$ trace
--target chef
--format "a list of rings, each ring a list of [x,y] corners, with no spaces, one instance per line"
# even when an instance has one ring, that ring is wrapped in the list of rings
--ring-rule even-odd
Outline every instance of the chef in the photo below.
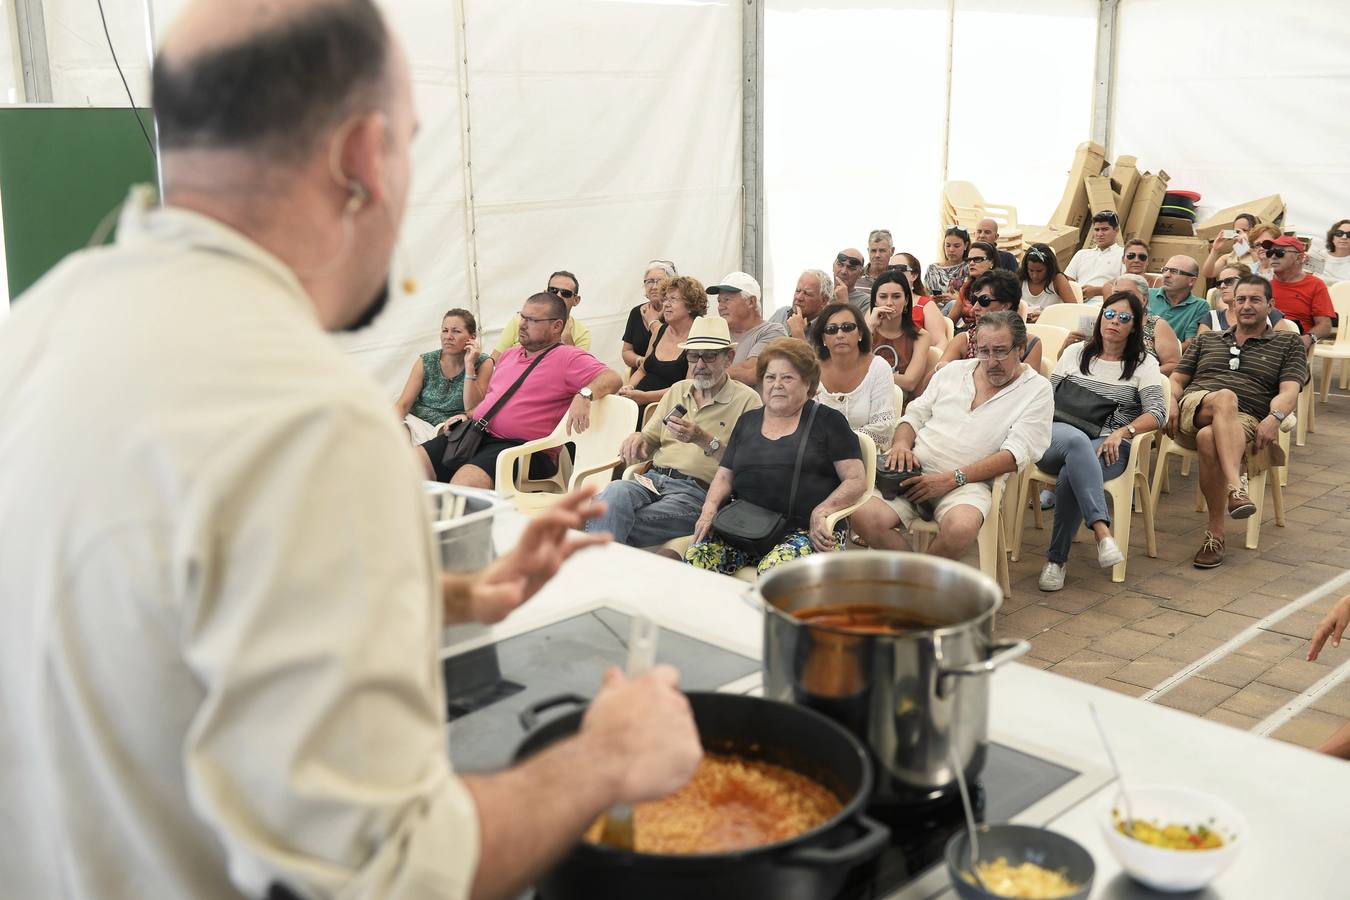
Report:
[[[0,870],[4,896],[86,898],[259,898],[278,888],[303,897],[509,897],[538,877],[608,805],[660,797],[687,781],[700,755],[694,723],[668,667],[631,682],[611,671],[577,736],[502,774],[458,777],[449,767],[438,645],[443,620],[498,620],[531,595],[569,555],[596,540],[578,533],[590,495],[577,494],[531,524],[517,549],[474,578],[441,575],[416,468],[384,397],[325,334],[363,324],[377,313],[409,187],[413,115],[408,64],[370,0],[206,0],[190,3],[163,46],[152,75],[166,193],[162,209],[137,192],[122,212],[115,246],[74,254],[23,296],[0,334]]]

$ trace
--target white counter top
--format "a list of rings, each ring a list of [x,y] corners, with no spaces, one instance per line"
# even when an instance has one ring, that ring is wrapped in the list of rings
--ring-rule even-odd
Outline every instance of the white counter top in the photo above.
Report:
[[[1350,897],[1350,870],[1342,856],[1350,845],[1350,765],[1300,748],[1015,663],[997,670],[992,682],[990,734],[995,741],[1044,746],[1098,768],[1110,767],[1088,712],[1088,701],[1097,704],[1130,783],[1160,782],[1185,785],[1223,797],[1246,816],[1250,829],[1244,849],[1231,869],[1198,897],[1264,900],[1313,900]],[[747,584],[626,547],[612,546],[585,551],[569,561],[556,579],[506,621],[495,626],[447,629],[447,653],[520,634],[598,606],[645,613],[661,625],[757,659],[761,657],[762,614],[746,598]],[[1099,832],[1098,815],[1111,801],[1115,788],[1109,785],[1051,820],[1049,826],[1076,839],[1093,855],[1098,869],[1092,898],[1162,897],[1125,877]],[[509,546],[521,526],[514,514],[500,519],[495,530],[499,546]]]

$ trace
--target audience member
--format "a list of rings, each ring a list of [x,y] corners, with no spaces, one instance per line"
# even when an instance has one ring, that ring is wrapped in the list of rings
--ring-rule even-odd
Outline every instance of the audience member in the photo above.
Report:
[[[1221,331],[1226,330],[1237,321],[1232,314],[1236,285],[1241,278],[1252,274],[1246,265],[1234,264],[1223,267],[1214,286],[1219,292],[1220,307],[1211,310],[1207,318],[1199,323],[1198,332],[1212,330]],[[1267,324],[1274,326],[1285,318],[1277,308],[1272,308]]]
[[[1253,271],[1259,265],[1255,254],[1255,243],[1261,239],[1261,234],[1252,235],[1252,231],[1259,226],[1255,216],[1249,213],[1241,213],[1235,219],[1233,225],[1234,236],[1230,238],[1221,234],[1212,242],[1210,252],[1201,268],[1201,272],[1207,280],[1214,278],[1221,269],[1228,266],[1242,265]],[[1279,233],[1277,229],[1271,229],[1275,231],[1275,237]]]
[[[482,442],[471,460],[448,466],[443,460],[448,438],[443,433],[419,446],[419,458],[427,479],[487,489],[494,488],[497,456],[504,450],[550,434],[565,415],[569,433],[583,433],[589,426],[591,401],[615,392],[622,384],[621,378],[587,351],[561,341],[567,327],[569,309],[565,299],[551,292],[534,294],[526,300],[517,318],[520,325],[519,345],[502,352],[491,386],[475,410],[482,418],[539,357],[543,357],[513,395],[492,415]],[[556,452],[531,454],[529,473],[531,478],[545,478],[557,472]]]
[[[1195,336],[1199,323],[1208,316],[1210,309],[1208,301],[1194,295],[1192,291],[1199,269],[1195,260],[1188,256],[1178,255],[1170,258],[1161,270],[1163,277],[1162,286],[1149,289],[1149,311],[1167,321],[1183,344],[1183,353],[1187,342]]]
[[[970,234],[959,226],[951,226],[944,232],[943,245],[944,260],[940,263],[932,263],[925,272],[924,281],[929,294],[936,300],[944,305],[950,302],[951,298],[948,294],[949,285],[952,279],[964,273],[966,265],[966,254],[971,242]]]
[[[976,359],[956,361],[935,374],[922,395],[908,404],[896,430],[885,465],[886,469],[923,472],[903,482],[903,494],[890,502],[874,495],[853,515],[853,528],[872,548],[908,550],[908,541],[894,529],[898,524],[908,528],[915,519],[936,520],[940,529],[928,552],[958,559],[977,536],[992,503],[992,481],[1041,458],[1050,444],[1054,401],[1049,382],[1030,366],[1019,362],[1027,339],[1025,323],[1012,311],[985,314],[977,331]]]
[[[652,335],[652,325],[660,320],[664,301],[660,287],[665,280],[678,274],[673,264],[663,260],[652,260],[644,274],[643,287],[645,297],[644,301],[631,309],[623,336],[622,358],[629,370],[635,369],[647,353]]]
[[[817,317],[834,294],[834,282],[829,274],[820,269],[809,269],[800,274],[795,288],[792,306],[777,310],[770,321],[780,324],[786,329],[789,335],[800,340],[808,340]]]
[[[761,289],[756,279],[744,272],[731,272],[720,283],[707,287],[705,292],[718,297],[718,315],[727,322],[736,349],[732,367],[729,371],[730,377],[744,384],[757,386],[757,358],[762,351],[772,340],[788,335],[785,326],[779,322],[764,321],[761,310]]]
[[[1272,289],[1275,307],[1299,327],[1303,344],[1307,349],[1317,342],[1330,336],[1331,320],[1335,313],[1326,284],[1319,277],[1303,272],[1303,244],[1295,237],[1283,235],[1275,239],[1263,241],[1261,247],[1273,271]]]
[[[970,285],[982,275],[995,270],[995,246],[986,242],[976,242],[970,245],[967,255],[967,268],[964,273],[953,278],[949,284],[949,291],[955,299],[946,313],[953,322],[957,332],[972,328],[979,315],[970,296]]]
[[[1137,237],[1126,242],[1122,258],[1123,264],[1123,274],[1145,275],[1150,254],[1150,246],[1145,242]]]
[[[1054,304],[1067,302],[1076,303],[1077,299],[1067,278],[1060,271],[1057,257],[1051,248],[1043,243],[1037,243],[1028,248],[1024,255],[1018,275],[1021,285],[1021,299],[1027,309],[1027,322],[1035,322],[1044,307]]]
[[[920,275],[921,267],[916,257],[909,253],[901,252],[893,255],[890,261],[892,270],[902,273],[908,282],[913,300],[911,315],[916,327],[928,333],[934,346],[940,349],[945,346],[947,339],[946,326],[943,321],[945,317],[940,304],[934,303]]]
[[[605,511],[586,525],[588,532],[611,532],[615,541],[637,547],[651,547],[692,532],[737,420],[747,411],[763,405],[755,390],[728,377],[735,349],[725,319],[705,315],[694,320],[687,339],[681,346],[689,358],[690,377],[671,386],[644,427],[624,440],[619,453],[627,464],[651,460],[652,466],[641,476],[608,484],[598,498],[606,503]]]
[[[870,291],[856,286],[863,271],[864,264],[861,252],[852,248],[847,248],[838,252],[833,265],[833,275],[834,279],[833,296],[830,302],[851,302],[858,306],[863,312],[867,312],[870,301]]]
[[[1142,331],[1145,350],[1158,361],[1161,373],[1165,378],[1174,370],[1181,357],[1181,344],[1175,332],[1165,319],[1148,311],[1149,287],[1145,278],[1140,274],[1126,273],[1114,281],[1111,286],[1112,294],[1123,291],[1134,294],[1145,307]],[[1082,340],[1085,336],[1070,334],[1076,340]],[[1066,341],[1066,346],[1072,341]]]
[[[875,229],[868,236],[868,266],[855,283],[854,288],[870,294],[874,281],[887,270],[891,258],[895,251],[890,231],[885,229]]]
[[[688,361],[683,346],[695,321],[707,312],[707,295],[702,284],[691,276],[675,276],[664,281],[660,287],[663,298],[662,322],[651,326],[655,335],[648,352],[619,393],[639,405],[639,425],[645,407],[660,400],[671,386],[689,377]]]
[[[933,345],[929,332],[920,328],[920,322],[913,314],[913,296],[907,273],[891,269],[873,284],[872,307],[866,318],[873,354],[885,361],[891,372],[894,385],[900,387],[906,397],[911,398],[920,392],[928,374],[929,357],[928,348]],[[923,309],[932,310],[937,320],[936,305],[930,303]],[[889,447],[889,434],[884,444]]]
[[[831,532],[825,525],[826,517],[857,502],[868,490],[859,442],[841,413],[810,401],[819,384],[819,364],[809,344],[792,338],[781,338],[767,346],[757,361],[764,407],[745,412],[736,423],[693,533],[695,540],[685,558],[698,568],[733,574],[743,566],[754,565],[761,573],[780,563],[813,553],[842,550],[847,526],[842,520]],[[761,557],[733,545],[713,529],[713,518],[734,490],[736,497],[787,517],[787,531],[776,545]],[[807,441],[794,499],[790,485],[801,441]]]
[[[440,336],[441,350],[425,352],[415,361],[395,408],[414,444],[420,444],[431,439],[451,418],[472,412],[489,386],[494,365],[490,356],[481,352],[477,339],[477,325],[474,316],[467,310],[456,308],[448,311],[443,317]]]
[[[1272,295],[1270,282],[1251,274],[1238,280],[1234,305],[1237,326],[1225,331],[1211,331],[1200,335],[1189,345],[1171,378],[1171,401],[1166,424],[1167,431],[1180,445],[1199,452],[1199,484],[1208,506],[1208,521],[1203,543],[1193,560],[1196,568],[1213,568],[1223,563],[1225,545],[1224,515],[1242,520],[1255,512],[1255,505],[1249,498],[1240,472],[1245,452],[1249,474],[1286,463],[1285,455],[1277,440],[1282,421],[1296,408],[1298,393],[1308,378],[1307,354],[1297,334],[1276,331],[1267,325]]]
[[[568,311],[562,343],[576,346],[584,350],[589,350],[591,345],[591,332],[570,313],[581,303],[578,280],[575,275],[567,271],[557,271],[550,275],[547,285],[547,292],[561,299]],[[492,356],[494,360],[500,360],[502,354],[507,350],[518,345],[520,341],[520,319],[514,316],[504,327]]]
[[[843,414],[852,430],[865,432],[877,445],[879,450],[887,450],[895,428],[896,402],[891,366],[883,358],[872,353],[871,335],[863,314],[851,303],[834,303],[827,306],[817,319],[811,341],[820,359],[820,391],[816,396],[818,402]]]
[[[1350,595],[1346,595],[1339,600],[1315,628],[1310,641],[1307,656],[1307,661],[1315,661],[1329,638],[1333,647],[1339,648],[1344,634],[1350,622]],[[1347,722],[1314,749],[1319,752],[1345,759],[1350,759],[1350,722]]]
[[[1017,316],[1021,293],[1016,275],[1000,269],[992,269],[976,278],[972,284],[972,307],[978,311],[982,321],[988,313],[1008,311]],[[979,326],[959,333],[948,343],[938,364],[939,368],[959,359],[974,359],[979,345],[974,336]],[[1019,360],[1028,364],[1039,373],[1041,369],[1043,347],[1039,339],[1033,336],[1017,345],[1021,354]]]
[[[1036,467],[1057,477],[1051,542],[1039,581],[1041,591],[1057,591],[1063,588],[1074,534],[1082,523],[1094,533],[1098,566],[1109,569],[1125,559],[1113,537],[1104,484],[1124,472],[1135,436],[1163,427],[1166,414],[1161,374],[1156,360],[1144,349],[1142,334],[1144,306],[1140,296],[1124,290],[1110,295],[1099,310],[1091,339],[1064,349],[1050,378],[1055,394],[1055,415],[1050,446]],[[1115,407],[1099,415],[1091,409],[1091,403],[1102,399]],[[1116,514],[1129,516],[1128,504]]]
[[[995,260],[997,268],[1003,269],[1011,272],[1018,272],[1018,263],[1016,257],[1010,252],[998,248],[998,241],[999,235],[998,224],[993,218],[983,218],[976,224],[974,232],[974,240],[985,242],[996,248]]]
[[[1119,221],[1115,212],[1105,210],[1095,214],[1091,220],[1091,238],[1094,245],[1077,251],[1065,269],[1065,276],[1079,284],[1085,300],[1102,296],[1106,285],[1123,273],[1123,248],[1117,242],[1119,230]]]
[[[1343,281],[1350,281],[1350,219],[1342,219],[1333,224],[1327,233],[1325,243],[1326,254],[1321,257],[1323,263],[1323,270],[1320,276],[1328,286]]]

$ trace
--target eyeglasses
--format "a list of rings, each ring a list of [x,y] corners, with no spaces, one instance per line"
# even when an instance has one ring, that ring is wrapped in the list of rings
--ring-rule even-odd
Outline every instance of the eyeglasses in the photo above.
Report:
[[[1340,230],[1335,230],[1332,235],[1335,238],[1350,238],[1350,231]]]
[[[1148,253],[1140,252],[1128,252],[1124,254],[1124,258],[1128,260],[1134,260],[1138,259],[1143,260],[1147,260],[1149,257]]]
[[[1181,275],[1187,277],[1194,278],[1198,276],[1198,272],[1188,272],[1172,267],[1165,266],[1160,270],[1162,274],[1172,274]]]
[[[863,261],[840,252],[836,258],[837,262],[852,269],[862,268]]]
[[[1272,248],[1266,250],[1267,257],[1278,259],[1282,259],[1288,254],[1292,254],[1297,255],[1300,251],[1289,248]]]
[[[1217,283],[1218,287],[1228,287],[1236,284],[1240,280],[1238,276],[1220,279]]]
[[[528,325],[545,322],[554,321],[561,321],[560,317],[532,317],[521,313],[519,317],[522,323]]]
[[[691,350],[686,352],[686,357],[690,362],[713,363],[721,356],[722,351],[695,351]]]
[[[1107,309],[1102,312],[1102,319],[1109,321],[1118,321],[1122,324],[1128,324],[1132,322],[1134,318],[1133,314],[1128,312],[1118,312],[1113,309]]]
[[[841,332],[847,334],[851,333],[859,329],[855,322],[846,322],[844,323],[830,324],[823,329],[824,334],[832,336]]]
[[[648,287],[658,285],[661,283],[661,279],[644,279],[643,284]]]
[[[571,299],[575,296],[575,292],[571,290],[548,285],[547,289],[548,293],[558,296],[564,299]]]
[[[990,261],[989,257],[985,256],[977,256],[979,257],[973,256],[968,256],[968,263],[984,262],[988,262]]]
[[[1233,371],[1238,370],[1240,363],[1240,358],[1241,348],[1235,346],[1229,347],[1230,358],[1228,364],[1229,369]]]
[[[987,307],[993,303],[998,301],[992,294],[980,294],[974,296],[972,299],[975,303],[981,307]]]
[[[996,361],[1002,361],[1008,358],[1012,352],[1012,348],[980,348],[975,351],[976,358],[980,360],[987,360],[992,359]]]

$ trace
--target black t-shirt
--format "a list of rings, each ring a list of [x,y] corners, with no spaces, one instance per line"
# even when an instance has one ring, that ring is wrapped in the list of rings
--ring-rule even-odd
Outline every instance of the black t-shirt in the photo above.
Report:
[[[639,357],[646,356],[650,344],[651,334],[646,323],[643,319],[642,308],[647,305],[645,302],[632,308],[621,340],[630,344]]]
[[[733,494],[739,498],[789,516],[790,525],[795,528],[809,527],[810,515],[841,483],[834,464],[845,459],[862,459],[859,443],[843,413],[820,405],[816,414],[803,460],[794,509],[789,514],[787,507],[800,433],[804,430],[813,402],[809,400],[802,410],[797,430],[775,441],[762,435],[763,408],[747,411],[736,423],[720,464],[733,472]]]

